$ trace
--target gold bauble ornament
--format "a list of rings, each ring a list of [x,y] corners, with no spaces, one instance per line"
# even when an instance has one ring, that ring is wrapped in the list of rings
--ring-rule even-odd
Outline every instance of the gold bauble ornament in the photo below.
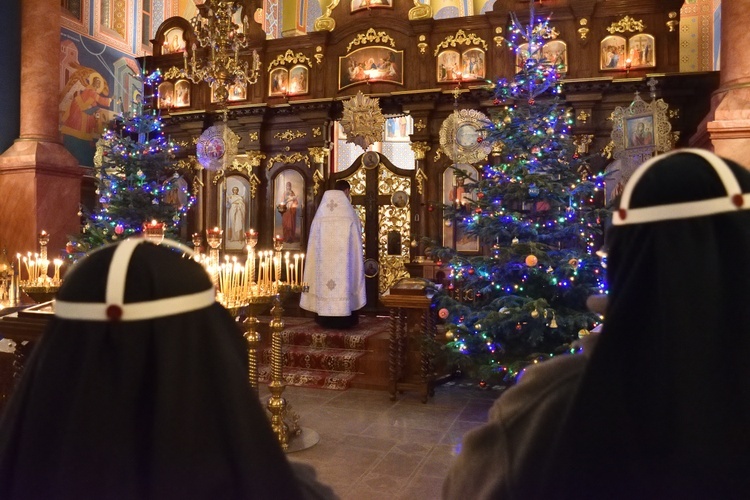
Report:
[[[532,318],[537,318],[539,316],[539,312],[535,309],[536,310],[532,310],[530,314]]]
[[[590,335],[590,331],[586,329],[581,329],[580,331],[579,329],[578,336],[579,338],[583,338],[589,335]]]
[[[531,254],[526,257],[525,262],[528,267],[533,267],[537,265],[538,263],[538,259],[535,255]]]

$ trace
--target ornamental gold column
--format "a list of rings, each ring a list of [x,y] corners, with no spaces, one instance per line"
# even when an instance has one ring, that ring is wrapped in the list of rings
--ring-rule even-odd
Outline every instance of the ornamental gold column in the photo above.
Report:
[[[416,190],[412,189],[412,193],[417,195],[417,199],[412,204],[412,208],[416,209],[412,216],[411,226],[412,242],[412,248],[411,257],[413,262],[415,256],[424,256],[424,245],[421,239],[426,236],[424,228],[426,227],[426,206],[427,192],[426,194],[428,176],[426,174],[426,168],[425,157],[427,152],[431,149],[427,142],[416,141],[411,143],[411,148],[415,154],[415,176]]]
[[[0,240],[10,255],[36,246],[36,236],[43,229],[50,233],[50,248],[64,248],[68,234],[76,234],[80,231],[79,206],[83,173],[76,159],[62,146],[59,125],[60,9],[60,0],[22,0],[21,9],[20,134],[12,146],[0,156],[0,212],[5,216],[0,229]]]

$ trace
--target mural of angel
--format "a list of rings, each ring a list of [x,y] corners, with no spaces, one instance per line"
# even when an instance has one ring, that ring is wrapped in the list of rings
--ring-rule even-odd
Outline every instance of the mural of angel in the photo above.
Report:
[[[92,141],[103,129],[112,116],[110,108],[112,101],[108,84],[101,74],[90,68],[81,66],[71,75],[62,92],[61,103],[61,133],[85,141]]]

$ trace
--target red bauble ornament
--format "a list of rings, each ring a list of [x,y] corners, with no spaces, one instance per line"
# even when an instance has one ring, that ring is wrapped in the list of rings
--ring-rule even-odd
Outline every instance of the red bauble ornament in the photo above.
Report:
[[[476,208],[475,211],[477,214],[481,214],[482,213],[482,209],[480,208]]]
[[[501,101],[499,99],[495,98],[493,101],[493,105],[498,106],[496,105],[500,105]]]
[[[579,158],[579,154],[577,152],[573,154],[573,158],[575,159]]]
[[[484,193],[480,192],[476,194],[478,199],[482,199],[484,197]]]
[[[482,143],[483,141],[483,137],[479,136],[481,137],[477,137],[477,143]]]
[[[532,98],[531,97],[528,101],[529,105],[533,105],[535,102],[536,101]]]
[[[434,206],[430,204],[430,205],[427,206],[427,210],[430,212],[434,211]]]
[[[487,382],[483,380],[480,380],[479,383],[479,387],[483,389],[487,387]]]
[[[75,251],[75,243],[68,241],[65,248],[68,254],[73,254]]]
[[[118,235],[122,235],[124,231],[124,227],[122,224],[118,224],[115,226],[114,233]]]
[[[468,272],[470,275],[474,275],[475,274],[475,270],[472,268],[471,267],[468,271]]]
[[[443,308],[439,310],[438,315],[441,319],[446,319],[449,315],[449,313],[448,309],[444,308]]]

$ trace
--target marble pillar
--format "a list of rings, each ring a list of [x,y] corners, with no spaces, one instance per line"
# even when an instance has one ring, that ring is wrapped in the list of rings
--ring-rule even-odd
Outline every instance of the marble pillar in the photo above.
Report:
[[[83,172],[77,161],[63,146],[59,130],[60,52],[60,0],[23,0],[21,7],[21,51],[20,134],[11,147],[0,156],[0,213],[3,217],[0,227],[0,244],[7,249],[10,256],[19,252],[38,251],[37,236],[43,229],[50,233],[49,258],[56,258],[65,245],[67,235],[79,233],[80,221],[78,213]]]
[[[722,10],[721,23],[721,54],[720,88],[712,95],[712,109],[689,142],[691,146],[712,149],[719,155],[732,159],[750,168],[750,86],[750,61],[741,48],[750,46],[750,12],[744,2],[723,1],[721,6]]]

